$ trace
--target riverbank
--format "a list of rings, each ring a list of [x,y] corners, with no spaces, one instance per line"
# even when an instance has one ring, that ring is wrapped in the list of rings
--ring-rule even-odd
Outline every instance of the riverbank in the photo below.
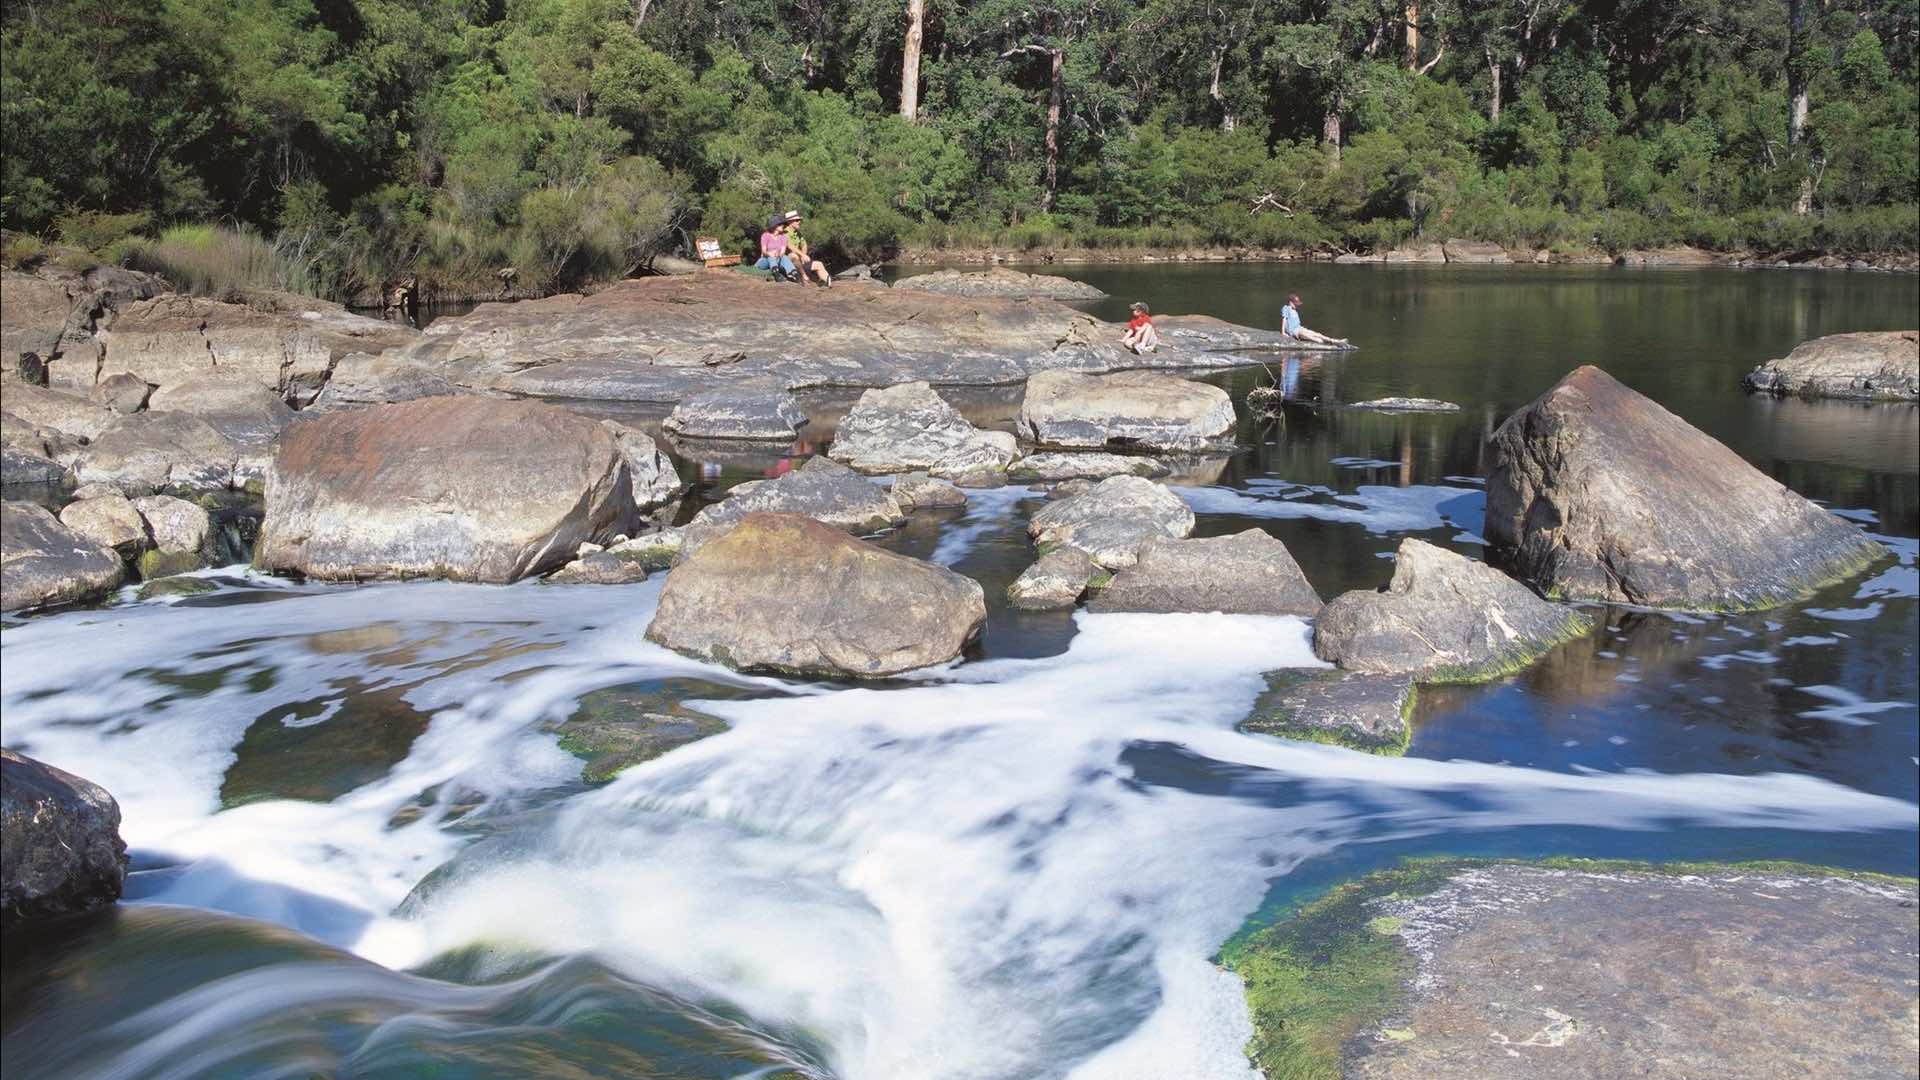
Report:
[[[1217,263],[1301,263],[1362,264],[1618,266],[1640,268],[1727,268],[1920,272],[1920,256],[1909,254],[1846,255],[1821,252],[1800,252],[1782,256],[1750,251],[1715,252],[1684,246],[1612,253],[1597,249],[1507,248],[1492,244],[1453,242],[1369,253],[1234,246],[1138,247],[1088,248],[1065,246],[1017,247],[904,248],[892,259],[892,266],[909,267],[997,265],[1014,266]]]

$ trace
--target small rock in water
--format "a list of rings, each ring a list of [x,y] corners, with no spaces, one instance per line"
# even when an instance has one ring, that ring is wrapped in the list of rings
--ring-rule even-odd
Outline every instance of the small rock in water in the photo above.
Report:
[[[1152,372],[1128,371],[1102,376],[1047,370],[1029,378],[1020,413],[1021,432],[1040,445],[1073,448],[1119,447],[1192,453],[1213,448],[1230,439],[1236,419],[1230,397],[1219,387]]]
[[[1346,672],[1282,671],[1268,675],[1269,690],[1261,696],[1250,719],[1243,726],[1244,730],[1338,744],[1372,752],[1401,753],[1410,739],[1410,722],[1416,694],[1412,676]]]
[[[1167,464],[1155,458],[1105,453],[1074,453],[1042,452],[1027,455],[1014,461],[1008,468],[1009,478],[1022,481],[1059,481],[1073,479],[1099,480],[1118,475],[1132,475],[1154,479],[1165,478],[1172,471]]]
[[[1315,616],[1323,604],[1284,545],[1261,529],[1249,529],[1234,535],[1193,539],[1149,539],[1139,551],[1135,565],[1121,570],[1089,600],[1091,610],[1103,612],[1215,612],[1249,614]]]
[[[1912,402],[1920,399],[1920,331],[1897,331],[1835,334],[1803,342],[1786,357],[1764,363],[1745,376],[1743,382],[1748,390],[1810,397]]]
[[[11,930],[24,923],[87,910],[119,899],[128,867],[127,849],[119,834],[121,815],[116,801],[99,785],[10,750],[0,749],[0,886],[0,929]]]
[[[662,424],[663,428],[678,435],[695,438],[790,441],[807,422],[807,416],[793,395],[777,382],[766,380],[726,386],[687,397],[678,403]]]
[[[1411,397],[1388,397],[1352,403],[1349,408],[1396,412],[1456,412],[1460,410],[1460,406],[1454,403],[1436,399]]]
[[[836,429],[829,456],[860,471],[873,474],[923,470],[940,477],[955,478],[977,472],[1002,473],[1018,451],[1012,434],[976,428],[923,381],[865,391]]]
[[[584,554],[546,577],[546,581],[558,584],[624,584],[644,581],[648,576],[647,568],[641,560],[625,558],[605,551]]]
[[[218,586],[202,577],[176,575],[149,580],[142,584],[137,595],[143,601],[175,596],[192,596],[217,591]]]
[[[609,553],[631,561],[636,561],[649,571],[664,570],[670,568],[683,546],[684,535],[682,530],[671,528],[617,542],[608,549]]]
[[[1025,610],[1058,610],[1075,606],[1092,581],[1103,573],[1085,553],[1070,547],[1060,547],[1045,554],[1008,586],[1008,597],[1013,606]]]
[[[950,570],[877,547],[817,521],[796,514],[754,513],[692,553],[669,574],[646,638],[672,649],[739,669],[828,677],[882,677],[951,660],[980,633],[987,613],[980,584]]]
[[[193,502],[170,496],[142,496],[132,500],[153,538],[155,548],[164,553],[181,553],[204,554],[211,550],[213,533],[212,519],[206,510]]]
[[[1410,537],[1399,545],[1393,579],[1385,592],[1355,591],[1343,594],[1326,605],[1315,625],[1314,653],[1348,670],[1385,674],[1412,674],[1424,682],[1475,682],[1516,670],[1556,645],[1586,632],[1593,625],[1586,615],[1540,599],[1527,588],[1487,565]]]
[[[1080,549],[1102,568],[1119,569],[1135,564],[1139,549],[1150,540],[1160,538],[1180,539],[1190,535],[1196,522],[1192,511],[1180,497],[1161,484],[1140,477],[1120,476],[1103,480],[1084,493],[1050,502],[1030,519],[1029,533],[1040,546],[1064,545]]]
[[[889,491],[904,509],[914,510],[957,507],[967,505],[967,495],[951,482],[931,477],[926,472],[914,472],[898,476]]]
[[[799,467],[772,480],[755,481],[735,486],[721,502],[704,508],[683,529],[682,559],[753,512],[797,513],[855,534],[870,534],[905,523],[906,512],[888,491],[844,465],[827,458],[815,456]]]

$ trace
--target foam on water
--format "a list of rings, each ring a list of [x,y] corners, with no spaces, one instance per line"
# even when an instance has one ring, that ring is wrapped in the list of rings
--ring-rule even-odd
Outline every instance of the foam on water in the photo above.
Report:
[[[1217,487],[1180,487],[1174,488],[1197,514],[1224,514],[1267,519],[1312,519],[1358,525],[1374,535],[1432,530],[1450,526],[1476,541],[1484,519],[1485,493],[1480,489],[1439,485],[1414,485],[1403,487],[1360,485],[1348,494],[1317,485],[1300,485],[1269,481],[1250,481],[1244,489]]]
[[[0,691],[12,744],[101,781],[119,797],[139,856],[181,864],[148,898],[269,918],[398,969],[477,944],[511,954],[588,954],[690,1000],[720,999],[772,1025],[811,1032],[843,1077],[1245,1077],[1249,1024],[1237,981],[1207,959],[1258,904],[1273,877],[1344,844],[1541,825],[1653,830],[1693,826],[1912,830],[1914,806],[1808,777],[1549,772],[1491,764],[1383,758],[1234,731],[1275,667],[1316,666],[1300,619],[1219,615],[1077,615],[1078,633],[1062,656],[967,663],[884,687],[831,688],[741,677],[644,643],[658,584],[618,587],[416,585],[302,589],[271,602],[218,607],[144,605],[41,619],[9,630]],[[358,691],[387,690],[432,719],[397,766],[331,802],[268,801],[220,809],[220,783],[248,726],[270,710],[343,693],[349,678]],[[574,786],[580,766],[540,728],[594,688],[675,675],[757,686],[773,697],[700,704],[732,727],[586,790]],[[431,870],[450,870],[395,912]],[[1838,703],[1854,718],[1884,703]],[[466,847],[477,826],[498,842]],[[482,804],[455,821],[455,800]]]

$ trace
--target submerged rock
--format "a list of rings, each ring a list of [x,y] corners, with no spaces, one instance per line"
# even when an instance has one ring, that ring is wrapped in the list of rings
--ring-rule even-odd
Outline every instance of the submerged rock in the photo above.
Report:
[[[144,601],[172,597],[193,596],[217,591],[218,586],[204,577],[177,575],[149,579],[141,585],[138,591],[138,599]]]
[[[1018,451],[1015,438],[1006,432],[984,431],[975,427],[923,381],[865,391],[836,429],[829,456],[860,471],[877,474],[925,470],[938,477],[953,478],[981,471],[1002,472]]]
[[[845,466],[817,455],[799,467],[772,480],[747,482],[734,487],[723,501],[703,509],[684,527],[681,559],[751,514],[759,512],[798,514],[856,534],[870,534],[904,523],[906,512],[888,491]]]
[[[807,416],[791,393],[776,382],[756,382],[725,386],[688,397],[678,403],[662,425],[669,432],[691,438],[766,440],[790,441],[807,422]]]
[[[952,508],[967,505],[967,495],[950,481],[932,477],[924,472],[910,472],[897,477],[889,490],[904,510]]]
[[[1406,538],[1397,550],[1394,575],[1385,592],[1357,591],[1345,593],[1328,603],[1314,626],[1315,655],[1348,670],[1384,674],[1412,674],[1424,682],[1476,682],[1517,670],[1554,646],[1587,632],[1593,623],[1586,615],[1540,599],[1524,586],[1489,566],[1417,539]]]
[[[583,541],[600,542],[633,529],[643,507],[636,506],[632,459],[608,426],[551,405],[456,395],[331,413],[294,425],[281,440],[268,478],[265,517],[256,549],[256,565],[322,579],[432,577],[506,583],[563,564]]]
[[[1098,480],[1117,475],[1130,475],[1156,479],[1167,477],[1172,469],[1162,461],[1149,457],[1093,452],[1074,453],[1040,452],[1024,456],[1014,461],[1008,468],[1009,477],[1016,480],[1046,482],[1080,479]]]
[[[740,669],[833,677],[880,677],[952,660],[979,633],[987,615],[980,585],[943,567],[890,552],[809,518],[791,514],[754,513],[692,554],[669,574],[646,638],[675,650]]]
[[[1119,475],[1102,481],[1084,493],[1050,502],[1030,519],[1028,532],[1041,547],[1066,546],[1084,551],[1097,564],[1111,570],[1133,565],[1142,546],[1153,539],[1181,539],[1191,534],[1196,519],[1184,500],[1163,485],[1138,477]]]
[[[1901,331],[1836,334],[1807,341],[1796,347],[1787,357],[1762,364],[1743,378],[1748,390],[1815,397],[1908,402],[1920,400],[1920,331]]]
[[[1578,369],[1501,425],[1491,438],[1484,534],[1493,554],[1552,597],[1697,610],[1748,610],[1780,605],[1855,573],[1887,553],[1857,529],[1759,472],[1723,445],[1593,366]]]
[[[1457,404],[1437,399],[1410,397],[1388,397],[1352,403],[1349,408],[1389,412],[1457,412],[1461,407]]]
[[[584,693],[575,711],[567,720],[551,726],[562,749],[583,760],[582,778],[590,783],[604,783],[628,768],[659,757],[676,748],[728,730],[725,721],[687,706],[679,697],[687,695],[733,697],[739,694],[734,688],[692,680],[668,680],[680,694],[644,687],[613,687]]]
[[[23,923],[96,908],[120,898],[128,866],[125,844],[119,834],[121,815],[116,801],[101,786],[11,750],[0,749],[0,896],[0,929],[10,931]]]
[[[27,502],[7,501],[0,509],[0,610],[13,611],[94,599],[104,595],[125,578],[122,558],[112,549],[95,543],[62,524],[45,508]]]
[[[1093,581],[1105,574],[1086,553],[1072,547],[1060,547],[1042,556],[1009,585],[1007,595],[1014,607],[1026,610],[1056,610],[1074,607]]]
[[[1021,432],[1038,444],[1060,447],[1118,447],[1187,452],[1213,448],[1230,437],[1236,420],[1230,397],[1219,387],[1155,373],[1135,371],[1097,377],[1056,370],[1038,374],[1029,379],[1020,414]]]
[[[1371,752],[1397,754],[1404,751],[1410,740],[1410,720],[1417,695],[1413,678],[1406,674],[1390,675],[1337,671],[1281,671],[1268,675],[1268,690],[1260,697],[1250,718],[1242,726],[1245,730],[1346,746]]]
[[[1037,298],[1061,300],[1095,300],[1107,298],[1108,293],[1088,284],[1059,276],[1027,273],[999,267],[983,271],[940,270],[901,279],[893,284],[898,289],[967,297]]]
[[[1135,564],[1120,571],[1090,598],[1089,609],[1102,612],[1213,612],[1313,617],[1323,608],[1321,600],[1282,542],[1258,528],[1231,535],[1192,539],[1150,538],[1139,550]]]

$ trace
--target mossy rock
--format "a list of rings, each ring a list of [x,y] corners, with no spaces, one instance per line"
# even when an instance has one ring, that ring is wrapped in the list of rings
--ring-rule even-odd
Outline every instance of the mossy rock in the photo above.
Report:
[[[1673,875],[1768,874],[1840,877],[1907,890],[1917,887],[1914,879],[1781,861],[1664,863],[1560,857],[1533,860],[1441,857],[1413,860],[1339,885],[1268,924],[1252,922],[1222,948],[1218,962],[1242,977],[1255,1033],[1246,1054],[1269,1080],[1338,1080],[1350,1047],[1373,1031],[1389,1041],[1413,1037],[1405,1028],[1386,1027],[1408,1004],[1417,961],[1401,935],[1403,919],[1381,912],[1382,901],[1406,900],[1434,893],[1468,870],[1498,866],[1528,866],[1596,874]]]
[[[1410,743],[1417,689],[1409,676],[1365,674],[1335,671],[1289,669],[1267,673],[1268,689],[1261,695],[1241,730],[1345,747],[1372,753],[1397,756],[1404,753]]]
[[[203,568],[206,563],[197,552],[165,552],[150,549],[139,557],[136,567],[140,577],[149,582]]]
[[[684,705],[688,698],[735,699],[748,696],[742,689],[695,679],[666,679],[593,691],[583,696],[572,716],[547,728],[558,736],[560,747],[585,762],[581,775],[590,783],[605,783],[630,767],[662,756],[673,749],[725,731],[728,725],[723,720]]]
[[[426,730],[431,718],[402,699],[400,690],[330,694],[280,707],[261,716],[248,728],[222,781],[220,796],[223,807],[276,798],[326,802],[386,775],[409,754],[413,742]]]
[[[216,591],[218,586],[205,578],[175,575],[148,580],[139,588],[138,597],[142,601],[173,596],[192,596]]]

